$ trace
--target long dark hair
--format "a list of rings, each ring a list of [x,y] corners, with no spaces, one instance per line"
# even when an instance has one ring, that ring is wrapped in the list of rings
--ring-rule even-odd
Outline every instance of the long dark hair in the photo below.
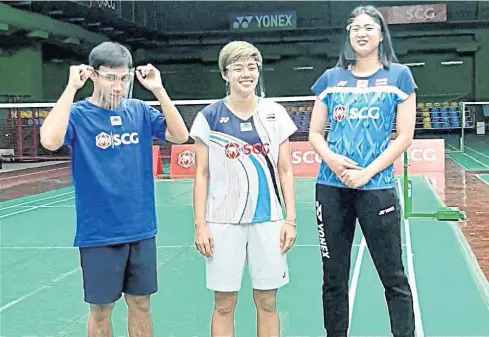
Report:
[[[359,6],[353,10],[347,23],[347,25],[351,24],[356,17],[362,14],[367,14],[380,25],[383,38],[378,47],[379,53],[379,58],[384,68],[388,69],[393,62],[397,62],[397,58],[394,51],[387,23],[379,10],[374,7],[375,6]],[[350,42],[349,31],[347,31],[345,35],[345,43],[340,53],[337,65],[338,67],[347,68],[356,62],[355,52]]]

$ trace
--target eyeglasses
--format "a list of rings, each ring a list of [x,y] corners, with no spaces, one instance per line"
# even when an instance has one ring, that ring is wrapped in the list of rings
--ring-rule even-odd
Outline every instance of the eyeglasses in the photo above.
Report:
[[[227,66],[226,69],[230,70],[235,73],[240,73],[244,71],[246,69],[250,72],[256,72],[260,69],[260,65],[257,61],[256,63],[250,63],[246,65],[245,65],[241,63],[233,63]]]
[[[380,25],[376,24],[368,24],[363,26],[350,24],[346,28],[346,30],[350,32],[357,33],[362,29],[364,29],[368,32],[376,31],[381,29]]]
[[[106,72],[102,72],[98,70],[95,70],[96,73],[107,81],[111,82],[120,81],[126,83],[131,82],[134,76],[134,70],[131,70],[131,71],[127,73],[117,74]]]

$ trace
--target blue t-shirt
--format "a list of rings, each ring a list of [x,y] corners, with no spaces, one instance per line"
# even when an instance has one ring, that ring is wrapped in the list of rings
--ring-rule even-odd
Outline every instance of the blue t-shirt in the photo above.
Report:
[[[82,247],[116,244],[135,241],[155,236],[157,231],[152,164],[152,142],[153,136],[165,141],[166,122],[162,113],[141,101],[133,99],[123,100],[116,111],[105,110],[94,105],[86,99],[72,105],[64,143],[71,148],[72,176],[75,193],[76,219],[77,224],[74,245]]]
[[[356,162],[359,167],[366,167],[388,148],[390,143],[392,130],[396,117],[398,104],[404,101],[417,87],[408,66],[394,63],[389,69],[382,68],[372,75],[367,77],[359,77],[352,74],[351,70],[338,67],[327,70],[313,85],[312,90],[317,97],[327,106],[330,129],[327,139],[327,144],[332,151],[345,156]],[[359,189],[367,190],[392,188],[395,182],[392,164],[385,169],[377,174],[365,185]],[[338,187],[346,187],[326,164],[322,161],[318,176],[318,183]]]

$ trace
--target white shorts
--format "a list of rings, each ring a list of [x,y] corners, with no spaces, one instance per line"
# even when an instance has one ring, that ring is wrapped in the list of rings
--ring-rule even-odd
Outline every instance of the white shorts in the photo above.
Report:
[[[206,259],[206,287],[212,290],[223,292],[232,292],[240,290],[245,262],[247,262],[253,288],[259,290],[267,290],[280,288],[289,282],[289,275],[286,254],[282,254],[280,246],[280,233],[284,221],[271,222],[254,224],[223,224],[209,223],[208,227],[214,240],[214,253],[212,257]]]

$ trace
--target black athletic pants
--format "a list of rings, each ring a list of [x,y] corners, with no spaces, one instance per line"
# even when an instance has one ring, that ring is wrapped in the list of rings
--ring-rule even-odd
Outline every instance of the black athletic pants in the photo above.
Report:
[[[318,230],[323,268],[323,285],[322,290],[324,325],[328,337],[346,337],[349,323],[349,296],[348,298],[351,253],[356,221],[358,220],[377,271],[384,288],[390,319],[391,329],[393,336],[406,336],[413,337],[415,328],[412,295],[402,260],[402,250],[400,225],[401,219],[398,198],[395,189],[362,191],[353,189],[332,187],[318,184],[316,188],[316,209]]]

